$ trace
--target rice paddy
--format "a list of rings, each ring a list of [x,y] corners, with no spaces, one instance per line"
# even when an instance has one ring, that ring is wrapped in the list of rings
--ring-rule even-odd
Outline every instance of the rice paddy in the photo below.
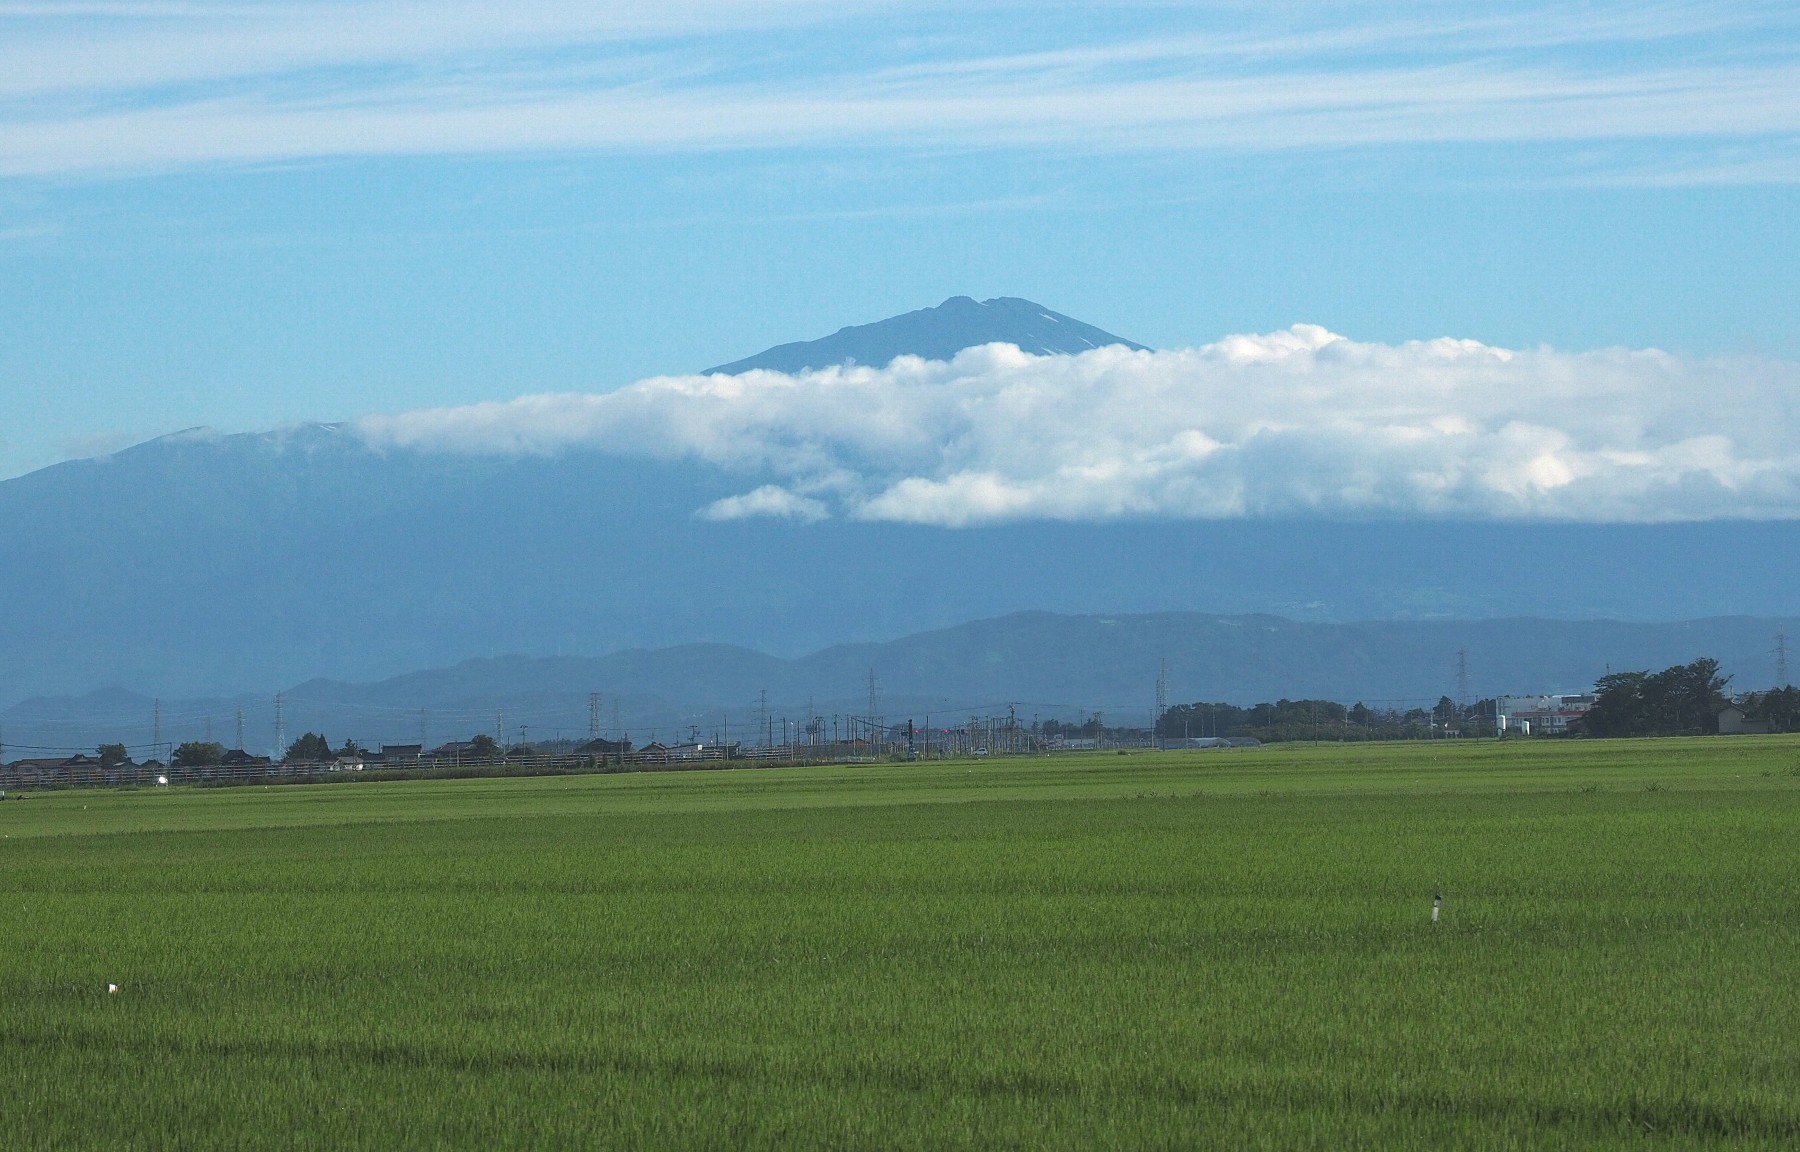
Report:
[[[0,1139],[9,1148],[1042,1147],[1378,1148],[1800,1147],[1800,740],[1775,738],[1351,746],[507,780],[422,781],[294,787],[41,793],[0,804]]]

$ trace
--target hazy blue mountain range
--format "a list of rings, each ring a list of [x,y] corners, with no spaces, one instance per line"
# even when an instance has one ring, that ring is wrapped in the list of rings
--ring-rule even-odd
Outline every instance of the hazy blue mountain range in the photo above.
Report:
[[[845,327],[833,335],[817,340],[780,345],[753,356],[706,370],[733,374],[756,369],[769,369],[789,373],[847,363],[883,367],[898,355],[911,354],[930,359],[949,359],[964,348],[995,342],[1011,343],[1032,354],[1075,353],[1114,344],[1140,349],[1145,347],[1021,298],[1003,297],[979,302],[959,295],[934,308],[923,309],[869,324]]]
[[[1167,663],[1171,703],[1214,699],[1246,704],[1285,697],[1425,705],[1457,690],[1457,652],[1466,651],[1472,696],[1583,690],[1608,669],[1659,668],[1706,654],[1721,658],[1742,688],[1768,686],[1776,621],[1739,617],[1662,624],[1532,619],[1334,623],[1298,622],[1268,615],[1228,616],[1187,613],[1103,616],[1028,612],[912,635],[891,642],[839,645],[790,660],[727,645],[695,645],[585,657],[499,657],[363,683],[316,679],[285,691],[287,733],[315,730],[372,744],[430,739],[439,741],[494,729],[503,714],[509,737],[583,736],[589,724],[589,693],[602,693],[602,727],[635,737],[755,730],[763,691],[775,718],[866,713],[868,675],[876,673],[879,711],[891,720],[958,722],[972,713],[1074,718],[1099,710],[1118,721],[1142,721],[1150,709],[1159,663]],[[149,741],[153,704],[145,695],[114,689],[80,697],[38,698],[0,712],[10,745],[87,747],[106,739]],[[244,709],[247,742],[264,750],[273,743],[273,694],[162,701],[165,738],[235,740],[236,709]]]
[[[1793,613],[1800,526],[1789,522],[1607,525],[1406,521],[1044,522],[952,529],[857,521],[704,520],[694,511],[743,489],[743,479],[691,462],[657,462],[589,453],[501,458],[373,450],[347,426],[313,425],[255,434],[179,433],[97,459],[68,462],[0,483],[0,708],[28,697],[77,695],[108,686],[171,699],[243,693],[259,698],[314,677],[359,684],[478,657],[584,655],[712,642],[790,657],[847,642],[885,640],[1028,609],[1064,613],[1268,613],[1308,621],[1515,617],[1675,620],[1734,615],[1776,617]],[[1300,690],[1301,653],[1285,664]]]

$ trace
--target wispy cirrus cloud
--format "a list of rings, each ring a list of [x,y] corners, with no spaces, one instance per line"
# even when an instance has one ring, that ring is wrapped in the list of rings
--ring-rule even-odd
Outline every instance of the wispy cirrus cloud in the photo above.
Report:
[[[436,452],[550,453],[576,449],[694,459],[745,477],[752,488],[698,513],[713,518],[840,516],[954,526],[1026,519],[1092,520],[1318,516],[1576,520],[1601,522],[1800,517],[1800,364],[1762,360],[1689,360],[1650,350],[1510,350],[1451,338],[1391,345],[1356,342],[1311,325],[1272,333],[1234,336],[1191,351],[1133,352],[1117,346],[1073,356],[1034,357],[1006,344],[969,349],[946,363],[903,357],[883,368],[845,367],[810,373],[656,378],[602,395],[561,395],[367,418],[358,430],[378,446]]]
[[[1664,140],[1740,142],[1800,138],[1800,75],[1793,18],[1765,5],[1534,7],[1499,15],[1472,5],[1437,6],[1427,18],[1402,9],[1301,8],[1276,20],[1210,8],[1113,7],[1102,11],[985,6],[776,4],[751,6],[693,0],[666,6],[332,4],[320,6],[0,6],[0,175],[109,173],[332,156],[861,146],[1268,150],[1457,143]]]

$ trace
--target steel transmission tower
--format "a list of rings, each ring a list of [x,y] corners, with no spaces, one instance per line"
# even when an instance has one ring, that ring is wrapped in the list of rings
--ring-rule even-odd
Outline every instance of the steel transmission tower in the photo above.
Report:
[[[1152,727],[1152,737],[1157,746],[1161,747],[1160,722],[1167,709],[1167,676],[1166,659],[1160,661],[1155,690],[1155,703]]]
[[[879,730],[877,681],[875,671],[871,668],[868,674],[868,718],[869,730],[868,734],[871,752],[875,748]]]

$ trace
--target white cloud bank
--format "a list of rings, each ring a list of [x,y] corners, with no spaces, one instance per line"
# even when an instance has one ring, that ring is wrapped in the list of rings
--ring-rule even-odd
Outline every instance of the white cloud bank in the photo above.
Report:
[[[1687,360],[1655,351],[1514,351],[1451,338],[1391,345],[1351,341],[1314,325],[1267,334],[1233,336],[1194,350],[1136,353],[1117,346],[1073,356],[1036,357],[1002,343],[966,350],[947,363],[903,357],[884,368],[847,367],[790,375],[772,372],[652,378],[606,394],[549,395],[364,419],[359,430],[375,446],[460,453],[552,453],[575,449],[701,461],[746,477],[748,490],[699,512],[710,518],[839,516],[953,526],[1026,519],[1211,518],[1294,516],[1445,517],[1606,521],[1800,517],[1800,364],[1766,360]]]

